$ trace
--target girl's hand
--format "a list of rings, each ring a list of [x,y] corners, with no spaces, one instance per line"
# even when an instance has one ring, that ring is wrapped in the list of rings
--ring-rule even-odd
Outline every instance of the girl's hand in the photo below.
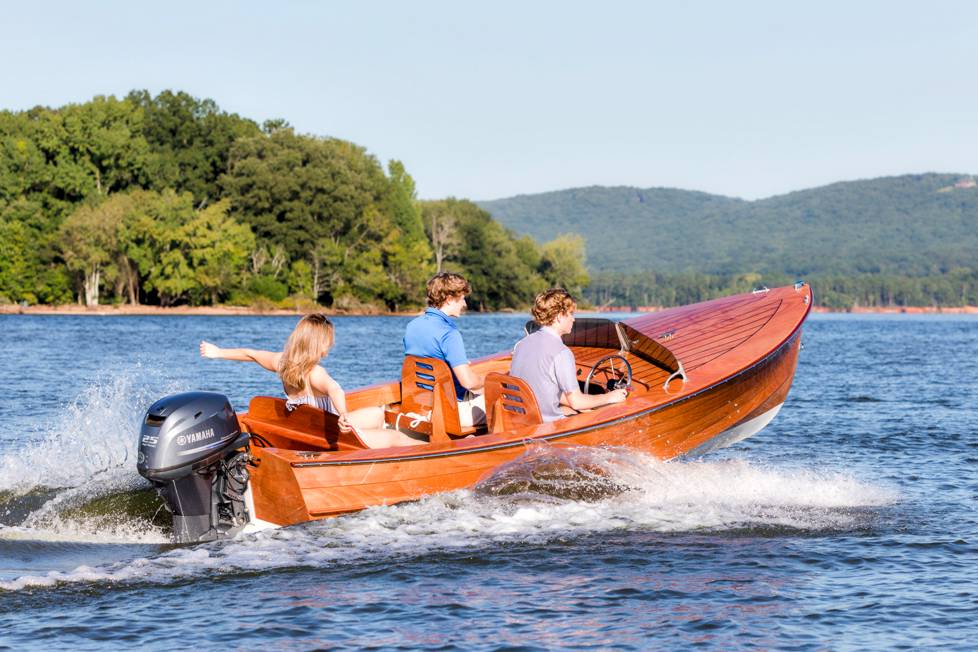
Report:
[[[201,341],[200,346],[200,353],[202,357],[215,359],[221,357],[221,349],[213,344],[205,341]]]
[[[343,412],[339,417],[338,423],[339,427],[342,432],[349,432],[353,430],[353,426],[349,419],[347,414]]]

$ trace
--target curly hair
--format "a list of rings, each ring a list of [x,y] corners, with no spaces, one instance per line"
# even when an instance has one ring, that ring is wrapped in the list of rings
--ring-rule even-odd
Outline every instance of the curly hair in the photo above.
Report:
[[[448,300],[460,295],[464,296],[470,294],[472,290],[470,285],[463,276],[455,273],[447,272],[440,272],[430,279],[427,284],[427,302],[429,306],[439,308]]]
[[[307,389],[306,379],[315,366],[330,350],[334,341],[334,327],[330,320],[323,313],[313,313],[303,317],[297,325],[287,340],[280,360],[278,373],[287,392],[291,394]]]
[[[576,309],[576,303],[572,296],[565,290],[561,288],[551,288],[537,295],[532,310],[533,319],[542,326],[551,326],[560,315]]]

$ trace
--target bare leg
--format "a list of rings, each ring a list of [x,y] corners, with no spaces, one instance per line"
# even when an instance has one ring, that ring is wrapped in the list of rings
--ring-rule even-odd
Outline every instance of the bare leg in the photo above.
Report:
[[[348,420],[360,430],[367,429],[382,429],[384,426],[384,411],[382,407],[372,406],[358,409],[348,413]]]
[[[359,429],[359,434],[364,443],[371,448],[383,448],[399,446],[411,446],[429,443],[423,440],[415,439],[397,430],[381,429]]]
[[[380,407],[364,407],[349,413],[347,418],[355,425],[362,440],[371,448],[384,448],[398,446],[411,446],[428,443],[426,441],[413,438],[397,430],[384,429],[384,410]]]

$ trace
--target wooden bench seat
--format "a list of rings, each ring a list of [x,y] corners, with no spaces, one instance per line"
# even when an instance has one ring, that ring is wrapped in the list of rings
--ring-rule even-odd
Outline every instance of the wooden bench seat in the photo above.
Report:
[[[341,432],[338,425],[338,416],[308,405],[301,405],[290,412],[286,410],[286,400],[273,397],[254,397],[250,403],[248,413],[241,417],[243,429],[265,440],[272,447],[294,450],[333,451],[353,450],[369,448],[354,432]],[[255,439],[255,445],[261,446],[261,440]]]

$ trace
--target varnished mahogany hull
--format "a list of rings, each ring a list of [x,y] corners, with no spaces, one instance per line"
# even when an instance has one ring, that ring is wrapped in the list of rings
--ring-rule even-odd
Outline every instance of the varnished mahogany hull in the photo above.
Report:
[[[699,305],[628,321],[650,335],[665,333],[665,340],[675,342],[673,348],[692,361],[688,381],[671,383],[668,393],[659,386],[669,373],[635,359],[637,392],[624,403],[516,432],[495,433],[438,444],[378,450],[305,451],[272,447],[252,449],[259,463],[251,475],[256,518],[281,526],[347,513],[368,507],[417,499],[433,493],[471,487],[497,467],[523,454],[527,441],[545,441],[554,445],[623,446],[664,459],[705,452],[751,432],[753,423],[763,424],[786,399],[797,365],[802,324],[811,305],[811,291],[805,286],[780,288],[757,298],[745,295]],[[350,393],[351,406],[386,400],[397,394],[396,382]],[[482,370],[506,368],[508,357],[504,353],[476,363]],[[579,364],[584,368],[603,352],[574,350]],[[260,430],[243,415],[241,420],[254,431]]]

